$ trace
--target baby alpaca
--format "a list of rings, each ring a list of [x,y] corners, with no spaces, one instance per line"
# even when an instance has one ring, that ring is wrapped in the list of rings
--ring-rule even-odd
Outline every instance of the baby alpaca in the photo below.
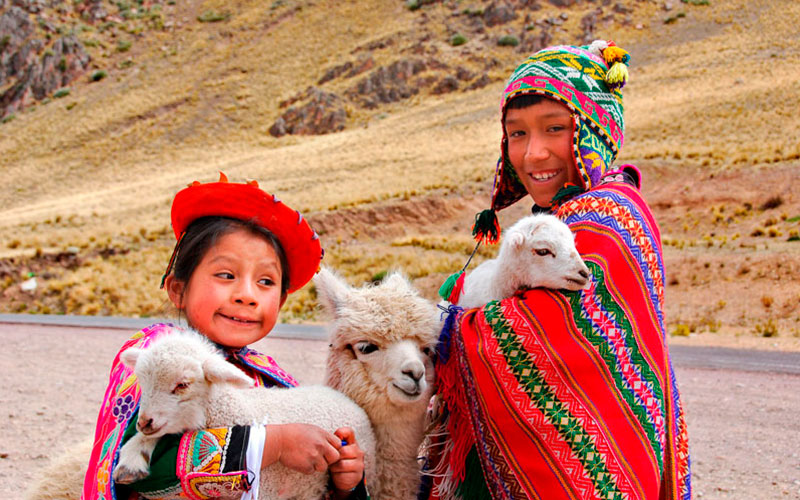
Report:
[[[507,230],[496,259],[487,260],[472,271],[464,280],[463,290],[457,305],[467,309],[481,306],[493,300],[498,300],[509,297],[521,287],[535,288],[540,287],[556,289],[578,290],[588,288],[590,272],[575,247],[573,234],[567,225],[553,215],[540,214],[524,217]]]
[[[253,387],[253,381],[239,369],[225,360],[221,352],[205,338],[193,332],[177,332],[155,340],[147,349],[130,348],[121,354],[121,360],[127,365],[133,367],[142,391],[136,433],[120,450],[118,464],[114,472],[114,481],[128,483],[147,476],[149,472],[149,459],[156,442],[162,435],[183,432],[188,430],[236,425],[247,425],[265,420],[268,424],[307,423],[316,425],[331,432],[340,427],[349,426],[353,428],[360,447],[365,452],[365,472],[368,485],[375,479],[375,439],[369,419],[362,409],[341,393],[324,386],[307,386],[288,389]],[[328,484],[327,473],[316,473],[308,476],[277,463],[261,470],[259,498],[278,499],[287,498],[317,500],[323,496]]]
[[[419,448],[424,436],[426,411],[433,392],[433,376],[432,357],[440,328],[439,315],[435,306],[420,295],[402,275],[392,272],[380,285],[355,288],[324,267],[314,278],[320,301],[332,320],[330,327],[330,350],[327,363],[326,384],[342,392],[362,407],[370,417],[377,441],[378,480],[374,484],[368,483],[371,497],[378,500],[416,500],[420,484]]]

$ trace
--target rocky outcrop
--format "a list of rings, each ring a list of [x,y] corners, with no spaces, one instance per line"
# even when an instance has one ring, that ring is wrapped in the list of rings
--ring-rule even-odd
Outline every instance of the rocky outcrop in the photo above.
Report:
[[[380,104],[395,102],[408,98],[418,93],[419,89],[410,83],[411,78],[427,69],[425,61],[418,59],[401,59],[387,66],[383,66],[375,70],[348,91],[347,95],[355,100],[362,106],[369,109],[374,109]]]
[[[71,35],[58,38],[48,47],[44,41],[36,37],[34,25],[27,11],[15,4],[0,16],[0,86],[11,84],[0,96],[0,117],[6,116],[50,95],[58,89],[67,85],[87,70],[90,58],[77,38]],[[22,3],[28,11],[37,11],[41,6],[34,1],[23,2],[15,0],[15,3]]]
[[[289,107],[276,121],[269,129],[269,133],[277,138],[287,134],[312,135],[326,134],[343,130],[347,116],[342,99],[335,94],[321,90],[315,87],[311,87],[302,94],[289,102],[307,101],[302,105]]]
[[[485,24],[490,27],[507,23],[517,18],[517,14],[515,12],[513,7],[507,2],[492,2],[484,9],[483,17]]]

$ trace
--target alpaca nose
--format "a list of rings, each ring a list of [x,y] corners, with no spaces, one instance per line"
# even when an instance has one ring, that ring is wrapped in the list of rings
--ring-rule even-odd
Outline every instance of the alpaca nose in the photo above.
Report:
[[[402,371],[402,373],[412,379],[415,383],[420,381],[419,380],[423,377],[424,373],[424,368],[412,367],[413,368],[408,368]]]
[[[586,279],[589,279],[589,272],[585,270],[578,271],[580,276]]]

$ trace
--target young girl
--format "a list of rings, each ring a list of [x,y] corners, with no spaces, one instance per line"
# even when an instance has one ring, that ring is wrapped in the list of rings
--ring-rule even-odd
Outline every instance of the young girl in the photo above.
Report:
[[[624,127],[621,88],[627,78],[628,53],[610,42],[598,41],[586,47],[559,46],[547,48],[529,57],[510,77],[502,97],[503,136],[490,209],[478,215],[474,232],[480,240],[496,241],[500,233],[495,213],[529,195],[535,212],[551,212],[569,224],[575,234],[577,248],[593,275],[589,290],[574,292],[533,289],[467,312],[453,306],[441,339],[436,374],[444,410],[439,413],[440,430],[448,437],[432,458],[435,477],[434,494],[442,498],[520,499],[524,498],[571,499],[579,498],[688,499],[692,496],[686,426],[665,340],[663,317],[664,272],[659,229],[639,192],[640,174],[634,166],[611,167],[623,142]],[[458,289],[441,291],[455,304]]]
[[[189,325],[226,350],[230,361],[250,375],[258,385],[292,387],[297,382],[271,359],[246,347],[266,336],[275,325],[280,308],[288,294],[304,286],[317,270],[323,253],[317,236],[302,216],[259,188],[255,182],[245,184],[229,183],[223,174],[219,182],[202,184],[196,182],[177,194],[172,205],[172,226],[178,241],[162,282],[172,303],[184,314]],[[150,474],[147,478],[113,478],[119,448],[135,431],[140,391],[133,373],[119,361],[119,353],[112,366],[109,385],[99,414],[89,468],[84,480],[83,499],[173,498],[241,498],[257,482],[260,468],[278,462],[305,473],[329,469],[331,476],[331,494],[337,498],[366,498],[363,455],[350,428],[339,429],[333,434],[313,425],[298,424],[208,429],[162,438],[152,455]],[[171,330],[169,325],[157,324],[139,331],[121,348],[144,347]]]

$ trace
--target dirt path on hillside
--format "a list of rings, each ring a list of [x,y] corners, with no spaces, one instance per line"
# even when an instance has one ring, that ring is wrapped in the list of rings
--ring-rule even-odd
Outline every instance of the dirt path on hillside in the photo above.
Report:
[[[109,366],[117,350],[131,332],[116,330],[65,328],[45,326],[0,324],[0,367],[0,490],[2,498],[20,498],[25,487],[42,467],[68,444],[91,434],[96,411],[104,391]],[[713,370],[683,367],[676,368],[688,418],[694,473],[695,499],[755,499],[800,498],[800,456],[795,437],[800,434],[800,422],[796,417],[800,409],[800,376]],[[324,369],[326,342],[277,339],[262,340],[255,347],[270,354],[303,383],[320,383]]]

